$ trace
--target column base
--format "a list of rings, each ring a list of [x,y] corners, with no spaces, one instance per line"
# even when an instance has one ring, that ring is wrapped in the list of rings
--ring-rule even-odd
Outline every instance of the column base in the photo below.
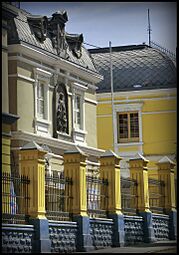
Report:
[[[113,229],[112,246],[115,247],[123,247],[124,245],[124,234],[125,236],[124,229],[124,218],[123,214],[109,214],[108,217],[112,219],[113,219]]]
[[[155,242],[155,238],[154,231],[152,223],[152,212],[139,212],[139,215],[143,217],[144,221],[143,231],[144,233],[144,242],[147,243],[151,243]]]
[[[46,219],[31,219],[30,218],[29,223],[34,225],[35,233],[33,245],[33,252],[38,253],[50,253],[51,251],[51,241],[49,238],[49,229],[48,220]]]
[[[172,240],[176,240],[177,236],[177,214],[176,209],[175,211],[171,211],[169,214],[169,239]]]
[[[77,235],[77,251],[81,251],[88,252],[94,250],[94,245],[93,247],[92,239],[90,233],[90,224],[89,217],[87,216],[75,215],[77,216],[73,216],[73,220],[77,222],[78,226]]]

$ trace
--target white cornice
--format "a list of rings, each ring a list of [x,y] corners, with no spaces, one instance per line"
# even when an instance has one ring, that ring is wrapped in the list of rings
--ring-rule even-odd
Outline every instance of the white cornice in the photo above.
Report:
[[[96,105],[98,104],[97,101],[87,98],[83,98],[85,99],[85,102],[90,103]]]
[[[14,74],[9,74],[8,77],[11,78],[18,78],[29,81],[30,82],[34,83],[35,81],[36,80],[29,77],[24,76],[20,74],[16,74],[18,73]]]
[[[79,83],[75,82],[71,84],[71,86],[82,91],[86,91],[87,90],[87,86],[85,86]],[[86,83],[86,85],[87,85],[87,84]]]
[[[175,100],[176,98],[176,96],[170,96],[166,95],[166,96],[151,98],[143,98],[145,97],[138,99],[140,98],[134,99],[130,99],[130,98],[128,99],[114,100],[114,104],[123,103],[140,103],[146,101],[152,101],[167,100]],[[98,104],[111,104],[111,100],[104,100],[102,101],[98,101]]]
[[[176,113],[176,110],[165,110],[161,111],[156,111],[144,112],[140,113],[143,115],[150,114],[161,114],[172,113]]]
[[[77,82],[83,84],[81,85],[85,85],[88,84],[88,88],[93,90],[95,91],[97,87],[96,86],[89,83],[85,82],[80,79],[80,76],[78,79],[71,76],[72,75],[66,74],[65,74],[56,69],[50,68],[46,66],[41,63],[41,64],[31,60],[27,59],[23,56],[9,56],[8,59],[10,61],[14,61],[14,60],[26,63],[33,66],[34,67],[42,69],[47,70],[53,74],[57,74],[58,75],[66,78],[70,81],[73,82]],[[25,78],[25,76],[22,77]]]
[[[157,92],[160,96],[161,98],[162,94],[164,96],[170,96],[172,94],[177,92],[176,88],[170,88],[166,89],[157,89],[147,90],[133,91],[117,92],[114,93],[114,99],[120,97],[126,97],[128,100],[128,97],[135,96],[156,96]],[[100,99],[111,98],[111,93],[97,93],[97,99]],[[121,100],[122,102],[122,99]]]
[[[76,75],[78,75],[86,79],[88,79],[92,82],[96,83],[100,82],[103,78],[103,76],[94,72],[95,71],[87,70],[87,69],[76,64],[60,58],[54,54],[36,48],[36,47],[23,42],[20,43],[22,44],[9,45],[8,48],[8,52],[11,53],[15,53],[13,52],[24,54],[39,61],[43,61],[45,63],[49,65],[52,65],[54,68],[59,67],[69,72],[73,72]]]
[[[63,140],[58,139],[50,137],[45,137],[35,134],[24,131],[12,131],[12,140],[20,140],[31,141],[35,140],[37,143],[42,144],[47,144],[48,146],[52,146],[52,147],[64,150],[72,150],[73,148],[75,149],[77,144]],[[88,154],[91,155],[98,157],[105,151],[103,150],[88,146],[82,145],[78,145],[81,149],[82,150]]]

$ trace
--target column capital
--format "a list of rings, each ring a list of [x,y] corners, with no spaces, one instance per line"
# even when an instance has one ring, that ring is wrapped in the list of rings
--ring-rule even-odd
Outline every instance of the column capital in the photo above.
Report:
[[[86,154],[77,146],[75,146],[72,150],[66,151],[64,153],[64,162],[67,163],[72,163],[72,164],[76,163],[80,163],[84,165],[86,165],[86,162],[87,154]]]
[[[101,165],[105,166],[106,165],[115,165],[116,167],[119,166],[120,159],[121,160],[123,159],[111,150],[107,150],[101,155],[100,160]]]
[[[130,166],[134,167],[135,168],[143,168],[143,170],[147,170],[147,165],[149,161],[150,160],[148,160],[143,156],[141,154],[137,153],[136,157],[130,159],[129,162]]]
[[[169,169],[168,170],[170,169],[170,171],[174,171],[174,166],[175,168],[176,164],[166,156],[163,157],[163,158],[159,160],[156,164],[157,165],[159,170],[165,170]]]

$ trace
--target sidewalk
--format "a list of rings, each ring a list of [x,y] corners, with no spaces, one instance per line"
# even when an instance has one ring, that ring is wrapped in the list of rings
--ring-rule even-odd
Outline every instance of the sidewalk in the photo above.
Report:
[[[177,251],[177,245],[176,241],[161,241],[151,244],[147,244],[145,243],[138,245],[131,247],[133,246],[121,247],[116,247],[114,248],[110,247],[98,250],[96,250],[89,252],[76,252],[74,253],[82,254],[101,253],[110,253],[108,254],[115,253],[120,253],[118,254],[125,253],[175,253],[176,255]]]

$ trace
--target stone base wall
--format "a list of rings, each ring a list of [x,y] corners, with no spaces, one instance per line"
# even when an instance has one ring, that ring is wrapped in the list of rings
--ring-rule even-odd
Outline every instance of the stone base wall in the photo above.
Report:
[[[34,253],[35,237],[35,230],[33,225],[9,224],[2,224],[2,253]],[[77,251],[77,239],[79,238],[77,234],[79,226],[77,222],[65,221],[48,221],[49,231],[49,250],[51,250],[51,253],[72,253]],[[99,249],[108,247],[113,245],[113,239],[114,223],[112,219],[108,219],[90,218],[89,221],[89,230],[90,236],[92,240],[92,247],[95,249]],[[130,216],[124,215],[124,245],[126,246],[144,242],[144,221],[143,217],[139,216]],[[152,214],[152,224],[154,231],[155,237],[155,241],[162,240],[169,240],[169,215]]]
[[[125,215],[124,218],[124,223],[125,241],[125,245],[131,245],[142,242],[144,241],[143,230],[143,218],[139,216],[129,216]]]
[[[167,215],[153,214],[152,217],[152,223],[154,231],[154,233],[156,240],[168,240],[169,238],[169,216]]]
[[[106,248],[104,247],[112,246],[112,236],[113,232],[112,229],[113,225],[113,221],[109,219],[90,219],[90,233],[92,238],[93,246],[97,249]]]
[[[76,235],[77,229],[77,223],[75,222],[65,222],[67,221],[61,222],[57,222],[49,221],[49,237],[51,241],[51,252],[54,253],[68,253],[75,252],[76,250],[76,243],[77,233]]]
[[[34,229],[35,228],[31,225],[10,224],[2,224],[2,253],[32,253],[33,251]]]

